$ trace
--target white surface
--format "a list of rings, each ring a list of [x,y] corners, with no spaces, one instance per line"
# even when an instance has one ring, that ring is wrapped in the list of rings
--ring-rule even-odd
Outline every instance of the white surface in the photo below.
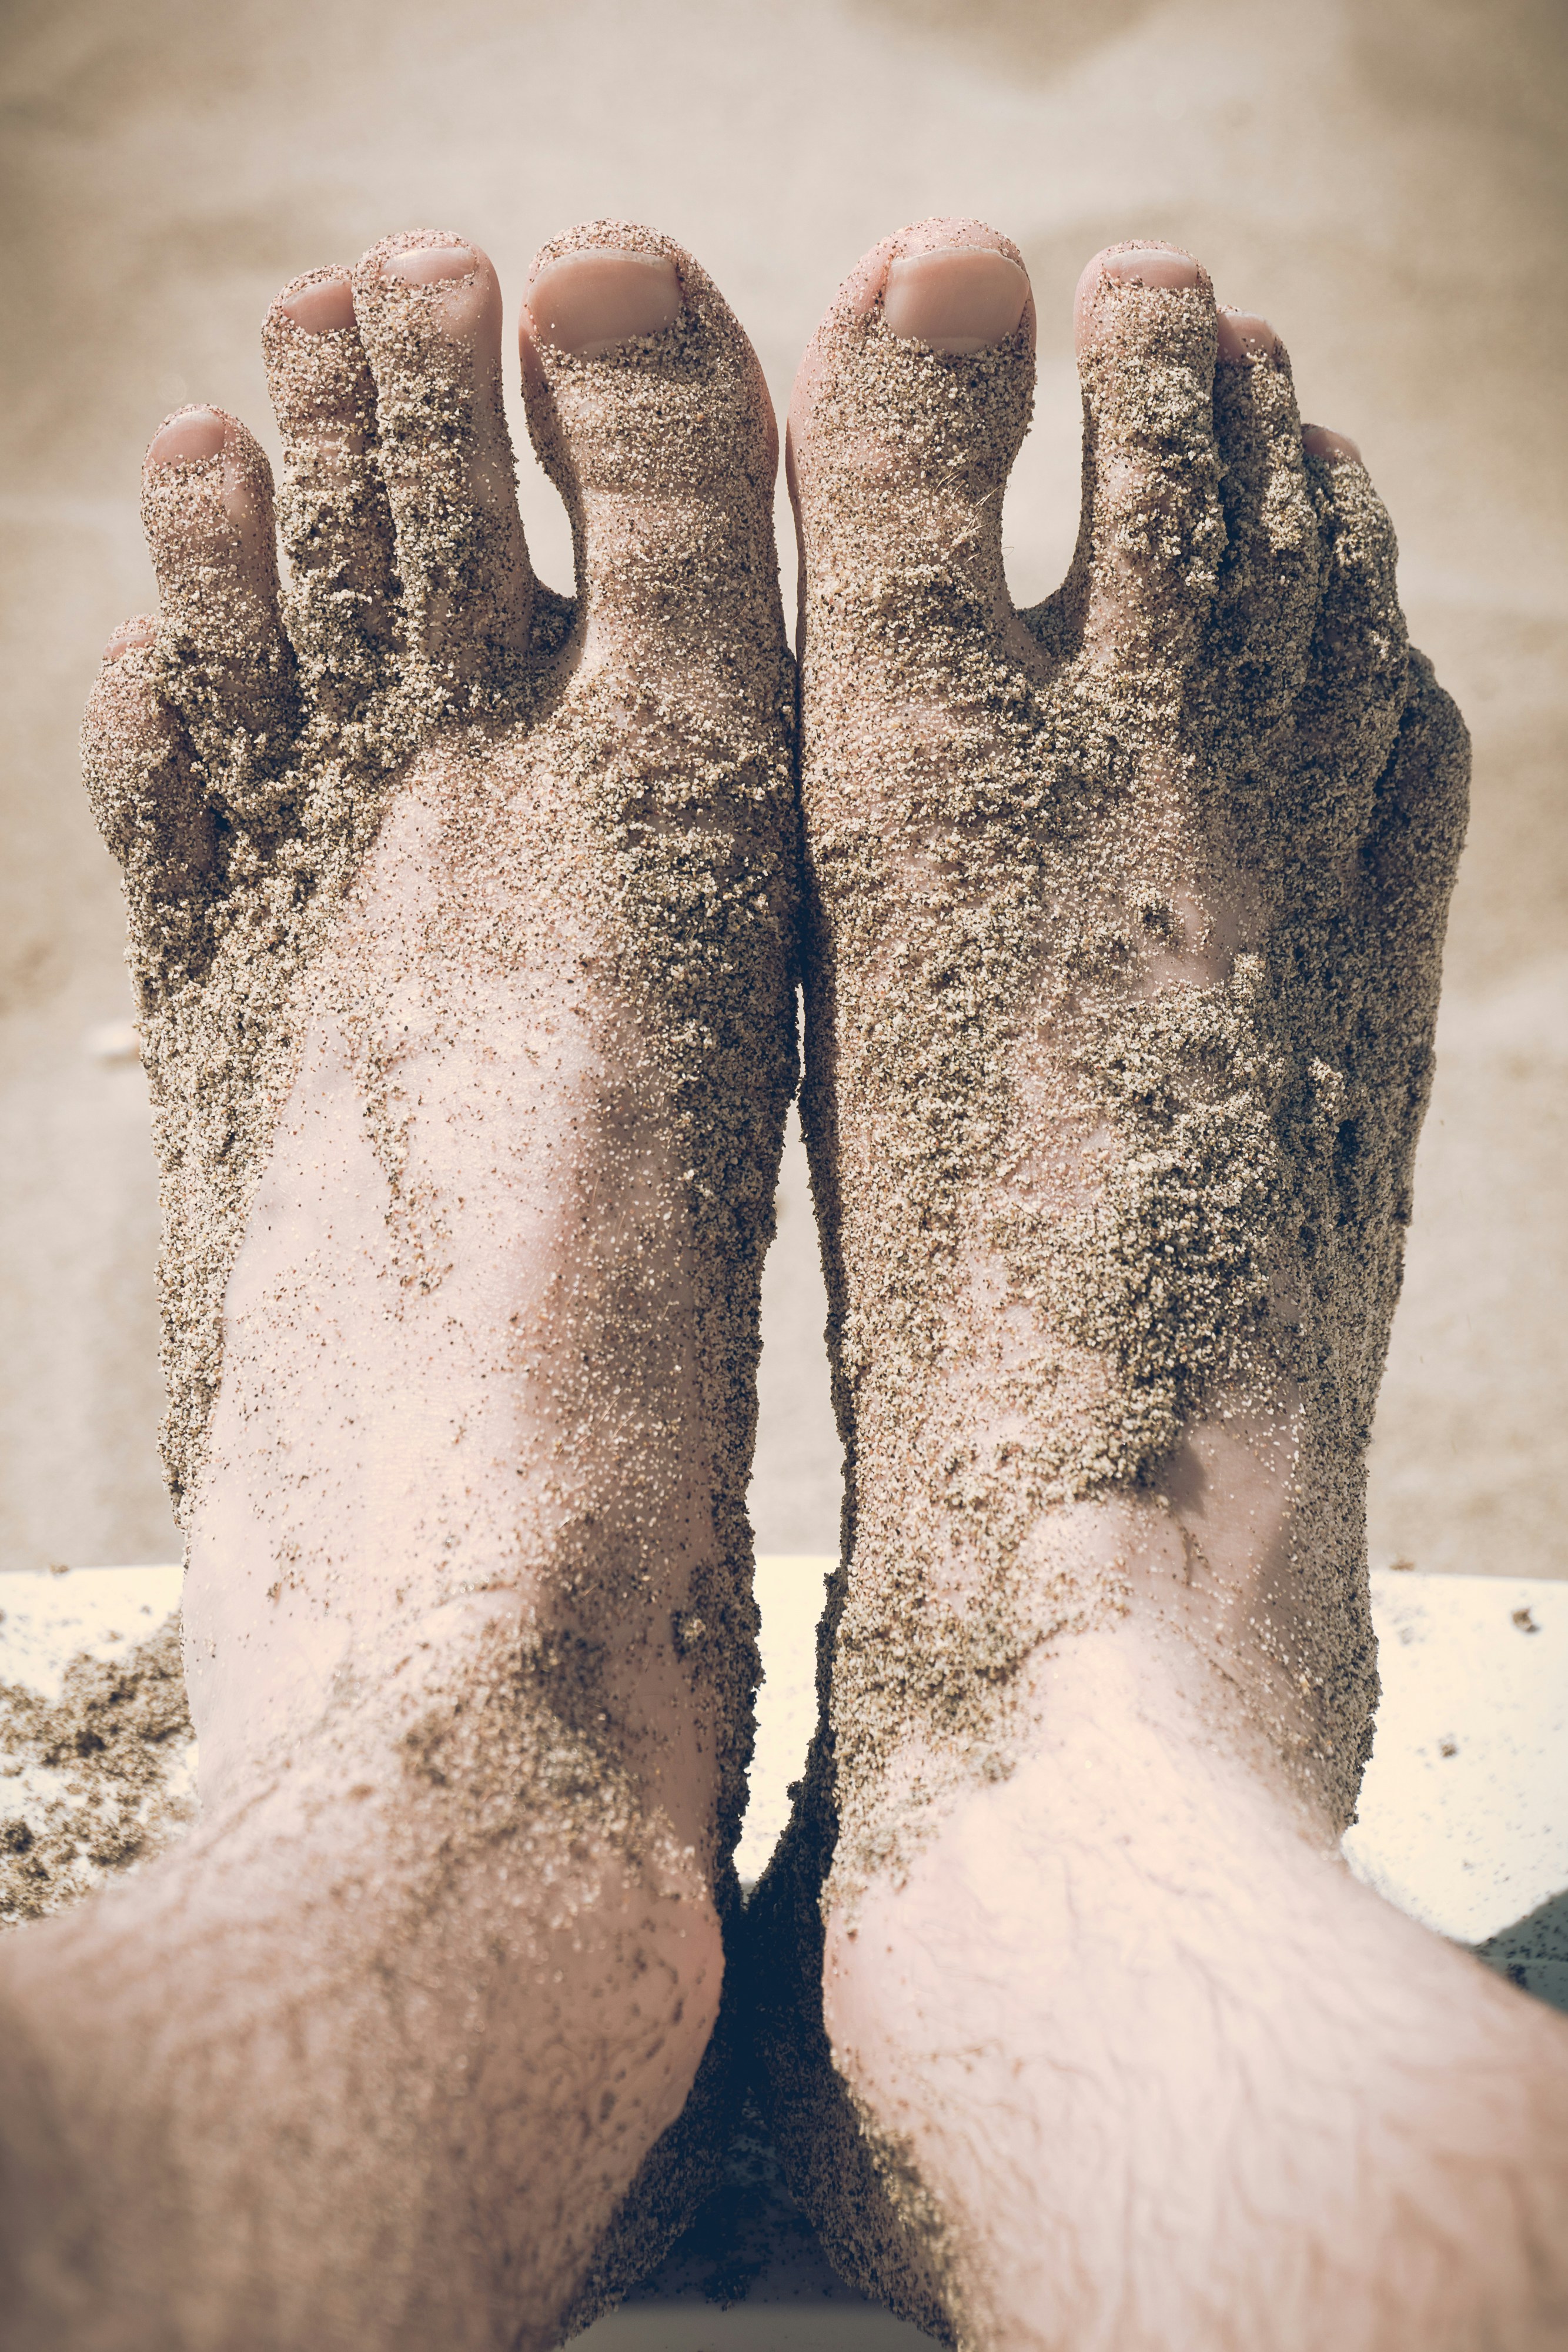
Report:
[[[758,1697],[756,1739],[750,1779],[750,1797],[735,1860],[743,1885],[749,1885],[760,1875],[791,1811],[789,1789],[801,1773],[816,1719],[815,1665],[816,1628],[823,1606],[825,1580],[837,1562],[814,1557],[772,1557],[758,1560],[755,1589],[761,1615],[760,1643],[765,1677]]]
[[[105,1664],[116,1664],[164,1626],[178,1605],[182,1574],[178,1567],[145,1566],[0,1575],[0,1683],[25,1688],[51,1705],[59,1700],[67,1667],[85,1654]],[[65,1881],[78,1895],[88,1893],[107,1873],[93,1855],[94,1835],[87,1824],[103,1825],[103,1816],[86,1811],[76,1758],[47,1763],[24,1753],[0,1755],[0,1823],[21,1819],[36,1836],[63,1815],[74,1815],[87,1833]],[[179,1814],[193,1815],[196,1795],[196,1742],[189,1738],[164,1743],[161,1752],[160,1794]],[[125,1830],[134,1816],[120,1813],[117,1824]],[[141,1801],[137,1817],[146,1820],[146,1800]]]
[[[93,1059],[103,1064],[137,1063],[141,1055],[139,1034],[135,1023],[122,1020],[98,1024],[89,1028],[82,1037],[83,1051]]]
[[[1383,1695],[1356,1822],[1343,1847],[1354,1874],[1411,1916],[1455,1940],[1480,1944],[1568,1889],[1568,1582],[1382,1572],[1372,1579]]]
[[[0,1681],[26,1687],[52,1704],[59,1699],[67,1665],[85,1653],[106,1663],[117,1662],[156,1631],[178,1605],[183,1570],[176,1565],[77,1568],[60,1572],[0,1574]]]

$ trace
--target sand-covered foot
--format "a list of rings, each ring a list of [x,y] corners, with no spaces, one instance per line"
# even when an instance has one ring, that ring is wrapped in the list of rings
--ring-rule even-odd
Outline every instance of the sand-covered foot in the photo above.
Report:
[[[501,398],[501,293],[486,257],[453,235],[402,236],[286,289],[266,322],[267,364],[287,451],[277,513],[289,572],[279,589],[267,464],[246,427],[214,409],[182,411],[152,444],[144,498],[162,610],[113,640],[86,720],[88,788],[127,878],[135,974],[164,1177],[169,1472],[189,1535],[183,1622],[204,1801],[200,1832],[141,1879],[14,1940],[4,1954],[11,2159],[34,2186],[12,2209],[26,2347],[538,2347],[654,2259],[698,2195],[729,2083],[716,2039],[756,1664],[745,1496],[754,1412],[758,1281],[793,1066],[790,686],[770,525],[777,437],[756,357],[704,271],[664,238],[613,222],[572,233],[540,255],[522,320],[528,418],[577,532],[576,602],[534,582],[519,529]]]
[[[1086,433],[1082,534],[1065,587],[1036,611],[1014,611],[1001,569],[1002,489],[1030,413],[1033,306],[1017,250],[975,223],[930,222],[876,248],[841,290],[801,366],[790,422],[803,563],[801,673],[809,1016],[804,1108],[828,1270],[838,1406],[849,1458],[846,1549],[823,1633],[821,1727],[793,1825],[755,1905],[757,1991],[772,2109],[793,2180],[843,2268],[947,2339],[977,2347],[1543,2347],[1563,2311],[1547,2221],[1564,2187],[1564,2030],[1352,1884],[1334,1853],[1365,1759],[1377,1686],[1363,1534],[1365,1449],[1399,1277],[1416,1137],[1428,1090],[1444,915],[1466,817],[1467,738],[1400,618],[1392,530],[1352,443],[1300,426],[1287,358],[1266,321],[1218,310],[1207,275],[1168,248],[1112,249],[1089,264],[1077,296]]]

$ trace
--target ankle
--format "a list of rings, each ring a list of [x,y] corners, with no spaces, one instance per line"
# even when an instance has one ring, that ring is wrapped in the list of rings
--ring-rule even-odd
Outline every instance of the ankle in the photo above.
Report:
[[[1315,1505],[1296,1461],[1276,1477],[1260,1476],[1252,1447],[1198,1431],[1170,1457],[1157,1484],[1046,1513],[1025,1547],[1038,1584],[1075,1596],[1075,1620],[1112,1640],[1130,1706],[1167,1728],[1176,1756],[1218,1742],[1284,1803],[1335,1840],[1350,1820],[1370,1743],[1377,1688],[1364,1556],[1339,1519]],[[1104,1672],[1096,1644],[1067,1636],[1041,1656],[1055,1710],[1069,1706],[1079,1679]]]
[[[1086,1820],[1098,1821],[1102,1839],[1158,1843],[1176,1833],[1196,1852],[1206,1846],[1230,1852],[1253,1840],[1276,1851],[1282,1841],[1310,1857],[1335,1850],[1341,1826],[1319,1783],[1269,1735],[1254,1697],[1224,1658],[1217,1658],[1186,1596],[1162,1612],[1134,1604],[1125,1615],[1061,1638],[1030,1673],[1029,1704],[1037,1728],[1029,1760],[1040,1764],[1053,1810],[1077,1839]]]

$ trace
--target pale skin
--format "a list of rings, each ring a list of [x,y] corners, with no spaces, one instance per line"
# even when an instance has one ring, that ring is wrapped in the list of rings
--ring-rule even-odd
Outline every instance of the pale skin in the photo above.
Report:
[[[192,1507],[185,1611],[204,1811],[195,1836],[135,1881],[9,1940],[0,1954],[0,2240],[16,2345],[102,2350],[549,2346],[642,2160],[682,2110],[715,2023],[723,1978],[713,1693],[670,1631],[715,1543],[687,1234],[667,1217],[666,1108],[632,1005],[580,971],[597,949],[553,892],[549,839],[434,735],[402,780],[334,938],[229,1286],[211,1452]],[[1568,2326],[1568,2273],[1552,2223],[1568,2195],[1568,2029],[1351,1883],[1321,1811],[1271,1749],[1244,1685],[1212,1666],[1215,1623],[1245,1620],[1270,1543],[1278,1482],[1267,1452],[1197,1425],[1186,1454],[1228,1497],[1205,1516],[1201,1481],[1040,1528],[1040,1545],[1112,1546],[1149,1605],[1041,1660],[1029,1696],[1031,1750],[1009,1780],[967,1798],[905,1875],[868,1891],[852,1934],[829,1916],[823,2002],[836,2064],[869,2111],[909,2147],[953,2252],[949,2326],[975,2352],[1545,2348]],[[407,1738],[453,1690],[472,1691],[544,1625],[597,1643],[622,1812],[594,1830],[540,1799],[472,1826],[455,1775],[410,1781]],[[722,720],[737,688],[698,583],[649,583],[660,518],[586,484],[587,618],[566,652],[566,710],[618,646],[668,672]],[[870,254],[857,275],[894,332],[964,355],[1009,335],[1030,296],[1019,265],[976,224],[940,224]],[[413,1297],[329,981],[331,961],[400,1021],[420,1181],[450,1270]],[[682,300],[674,266],[603,247],[554,258],[528,286],[524,381],[538,383],[540,346],[600,358],[671,324]],[[484,970],[402,994],[434,908],[468,886],[442,830],[463,800],[517,831],[486,913],[520,887],[536,931],[520,997]],[[442,328],[496,364],[500,295],[482,255],[416,240],[380,264],[408,286],[449,288]],[[571,1439],[602,1528],[604,1580],[558,1584],[575,1505],[559,1475],[561,1416],[587,1401]],[[198,410],[163,427],[149,468],[230,460],[233,421]],[[325,273],[279,299],[303,335],[344,333],[355,317],[347,275]],[[1089,265],[1080,329],[1105,274],[1191,286],[1186,257],[1154,249]],[[468,494],[507,530],[509,451],[481,428]],[[706,492],[763,568],[773,551],[716,446]],[[114,638],[99,693],[113,726],[145,724],[119,664],[152,636],[135,623]],[[664,1550],[632,1610],[609,1564],[650,1524]],[[1199,1520],[1214,1577],[1196,1589],[1172,1574],[1172,1527]],[[1273,346],[1267,322],[1236,311],[1219,322],[1220,359],[1239,364]],[[640,1458],[608,1401],[626,1390],[672,1440]],[[810,367],[796,398],[794,488],[810,509]],[[225,470],[241,568],[268,526]],[[434,606],[434,652],[461,674],[472,624]],[[1096,583],[1105,658],[1140,583]],[[522,604],[478,616],[492,639],[527,640]],[[1316,454],[1356,465],[1354,444],[1320,431]],[[1249,914],[1207,908],[1210,943]],[[266,562],[246,589],[271,626]],[[505,1719],[503,1761],[536,1727]]]

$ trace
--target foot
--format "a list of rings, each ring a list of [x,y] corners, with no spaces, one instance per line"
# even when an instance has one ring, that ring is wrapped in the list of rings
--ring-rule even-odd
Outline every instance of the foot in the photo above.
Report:
[[[198,1836],[133,1885],[12,1942],[5,1956],[18,2164],[49,2185],[16,2226],[31,2344],[542,2347],[649,2265],[700,2194],[708,2160],[695,2080],[722,2105],[718,2014],[756,1671],[745,1498],[754,1407],[758,1284],[793,1063],[789,677],[770,527],[777,443],[760,370],[732,314],[690,257],[648,231],[608,223],[548,247],[530,278],[521,335],[529,430],[572,515],[580,567],[575,604],[533,580],[517,519],[501,395],[501,294],[486,257],[453,236],[403,236],[286,289],[267,320],[266,355],[286,453],[278,517],[291,572],[279,591],[267,465],[246,427],[214,409],[184,410],[152,442],[144,488],[162,612],[117,634],[86,720],[88,788],[125,878],[164,1183],[169,1473],[189,1534],[183,1625],[204,1798]]]
[[[1032,612],[1011,606],[1001,569],[1001,497],[1030,411],[1034,313],[1017,249],[975,223],[930,222],[876,248],[845,284],[806,356],[791,408],[790,462],[802,549],[802,736],[808,926],[807,1131],[823,1231],[852,1509],[823,1649],[823,1720],[793,1826],[757,1902],[756,1969],[775,2116],[796,2185],[843,2268],[946,2339],[977,2347],[1545,2345],[1568,2284],[1544,2233],[1564,2179],[1568,2034],[1353,1884],[1335,1855],[1367,1751],[1376,1686],[1363,1534],[1365,1449],[1399,1276],[1415,1141],[1428,1087],[1444,914],[1465,821],[1466,736],[1400,618],[1392,531],[1353,443],[1299,425],[1286,354],[1262,319],[1218,311],[1206,273],[1168,247],[1117,247],[1089,264],[1076,299],[1086,425],[1082,532],[1064,588]]]

